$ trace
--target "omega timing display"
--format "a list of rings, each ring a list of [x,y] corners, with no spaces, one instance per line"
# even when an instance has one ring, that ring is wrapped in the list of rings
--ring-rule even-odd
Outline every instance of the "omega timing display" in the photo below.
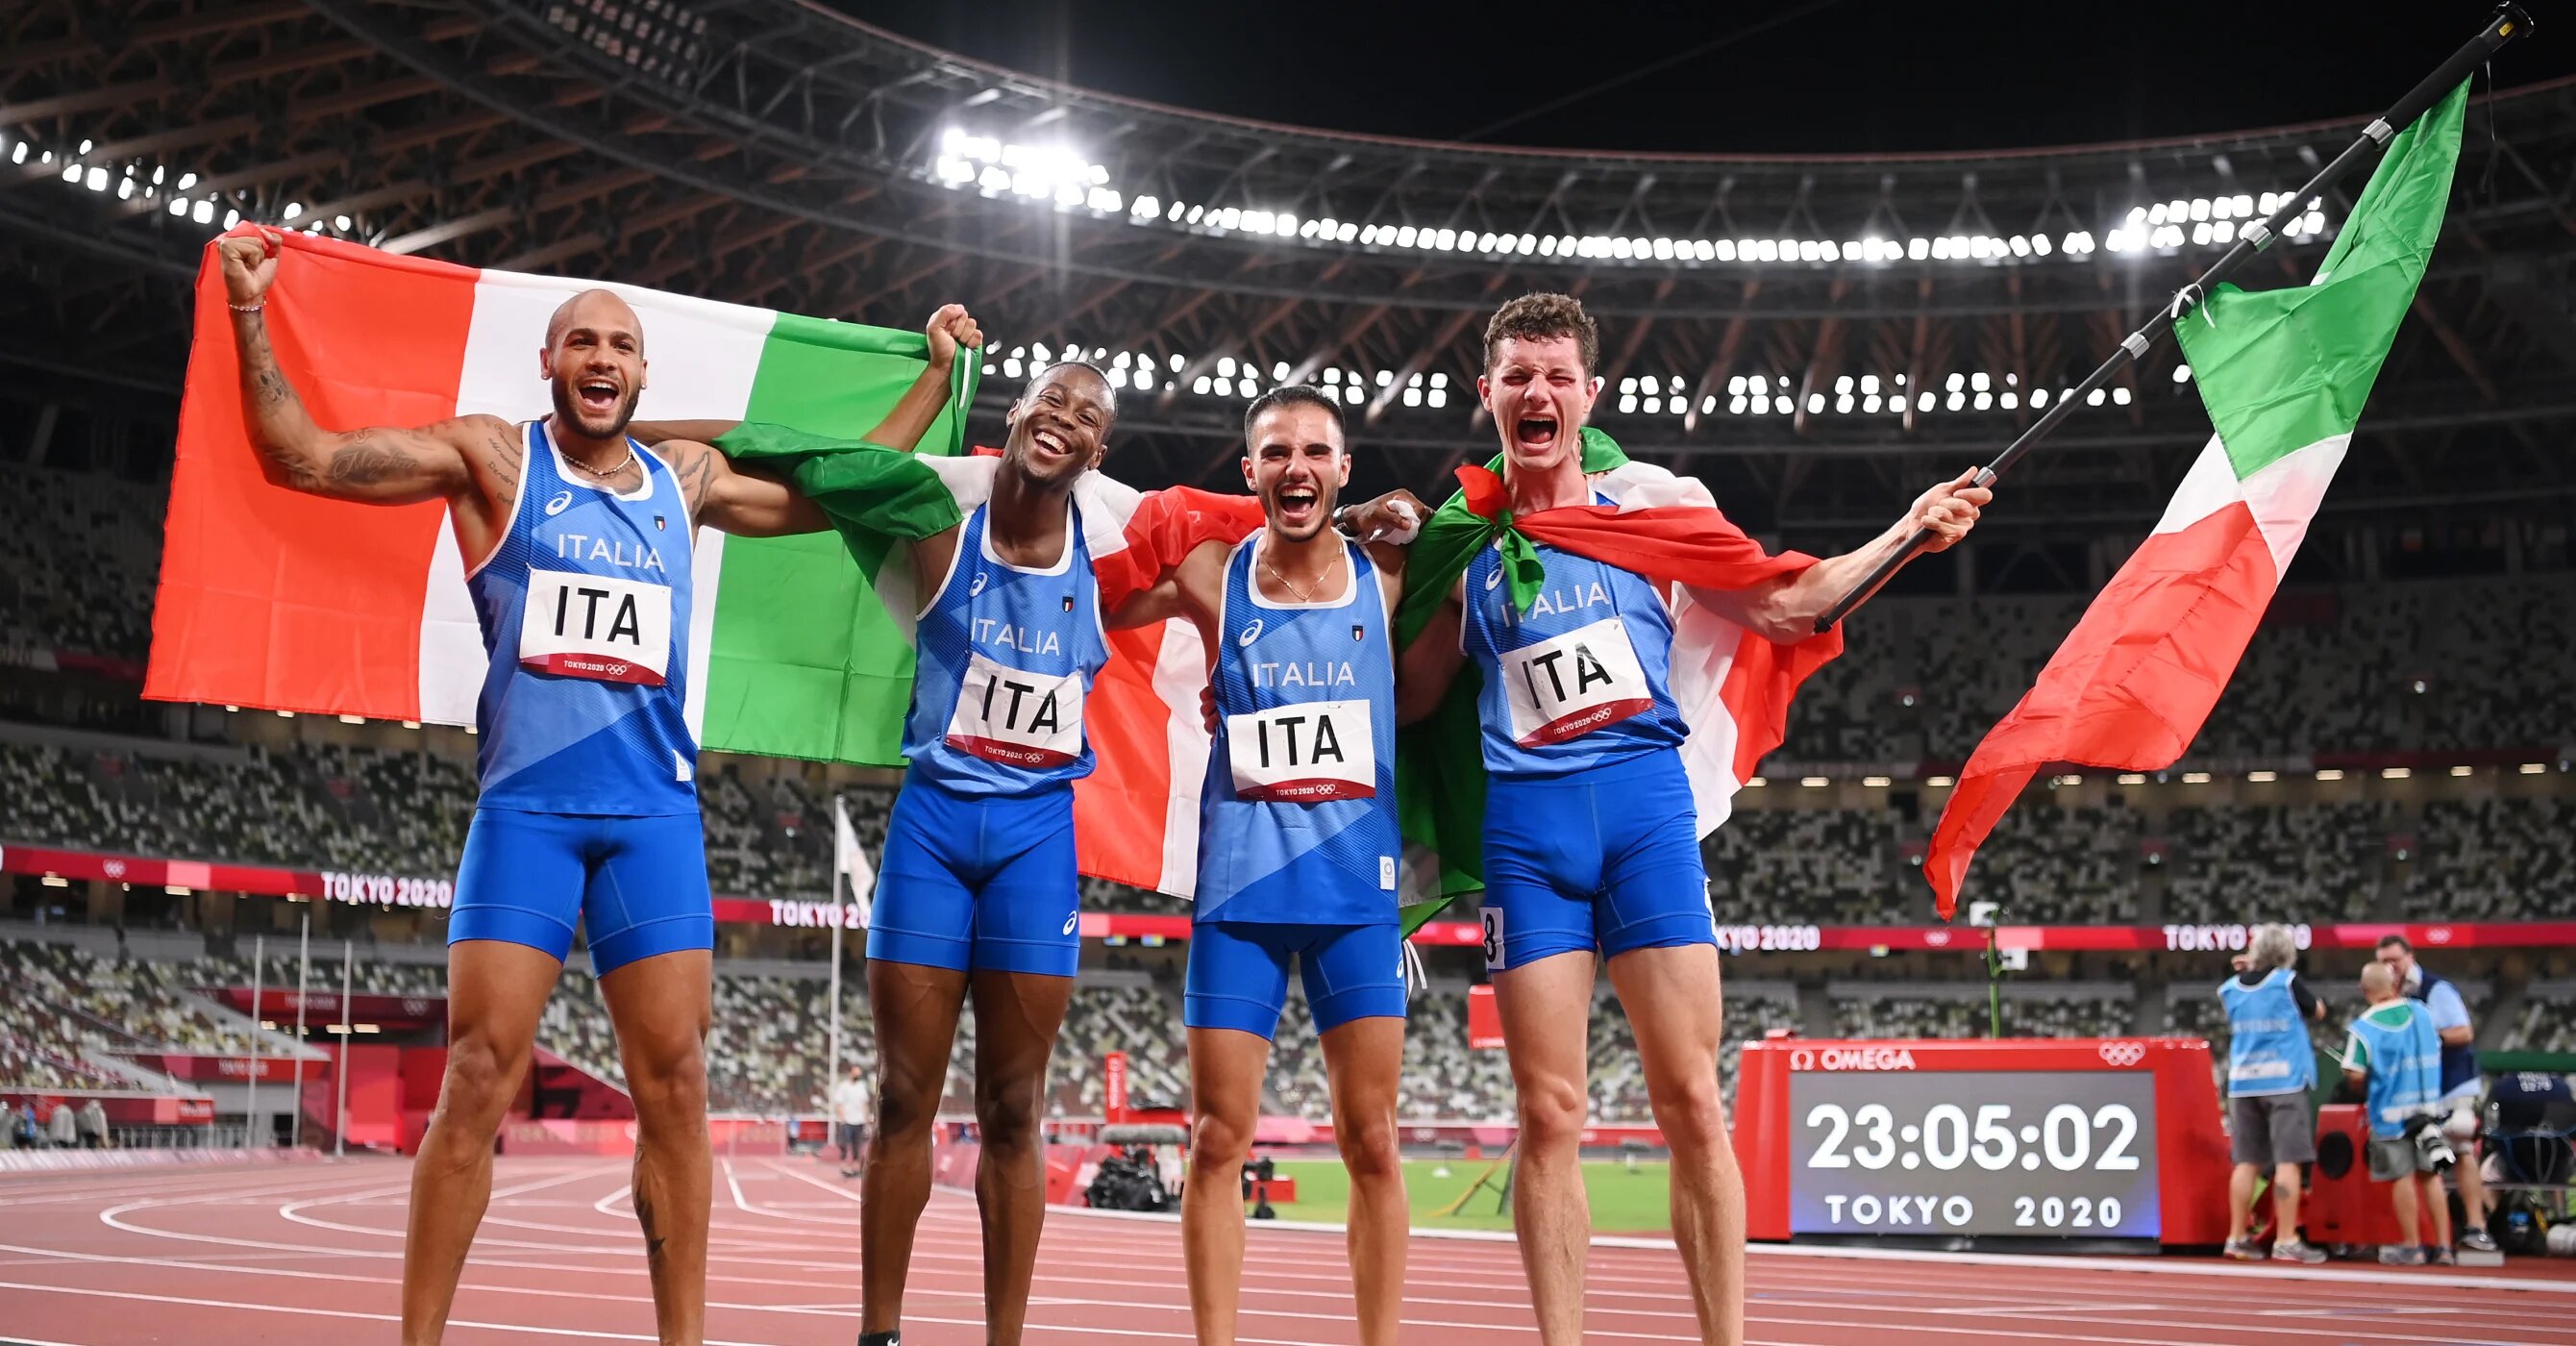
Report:
[[[1790,1225],[1792,1234],[2158,1238],[2160,1230],[2153,1076],[2146,1071],[1855,1071],[1791,1071],[1789,1088],[1792,1168]]]

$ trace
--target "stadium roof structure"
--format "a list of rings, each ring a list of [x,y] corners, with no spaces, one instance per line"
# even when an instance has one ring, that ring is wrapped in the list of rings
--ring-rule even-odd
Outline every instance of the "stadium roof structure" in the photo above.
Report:
[[[246,218],[482,266],[583,275],[908,328],[945,300],[967,301],[995,340],[979,416],[989,430],[1027,362],[1083,353],[1126,388],[1116,470],[1138,483],[1231,479],[1244,397],[1282,381],[1317,381],[1346,400],[1365,463],[1427,492],[1453,464],[1493,448],[1473,398],[1482,320],[1500,300],[1537,288],[1578,293],[1603,326],[1601,423],[1637,454],[1702,475],[1738,518],[1803,539],[1877,526],[1927,481],[1986,458],[2360,127],[2361,118],[2214,137],[1953,155],[1806,157],[1569,153],[1397,140],[1247,122],[1074,89],[916,44],[799,0],[23,0],[9,8],[0,73],[0,361],[59,396],[122,405],[175,392],[185,358],[187,281],[210,234]],[[2509,90],[2474,106],[2449,227],[2330,509],[2476,511],[2576,495],[2564,450],[2576,417],[2576,80]],[[2145,527],[2209,426],[2170,345],[2074,420],[2013,479],[2000,523],[2074,536]],[[2322,199],[2254,268],[2253,286],[2303,282],[2350,202]],[[2356,106],[2401,92],[2355,89]]]

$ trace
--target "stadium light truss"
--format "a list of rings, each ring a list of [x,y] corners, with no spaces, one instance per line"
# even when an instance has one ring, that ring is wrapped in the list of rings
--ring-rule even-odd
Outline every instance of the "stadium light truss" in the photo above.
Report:
[[[307,233],[355,236],[361,223],[348,214],[306,217],[304,203],[291,201],[280,206],[273,217],[262,219],[255,211],[247,215],[231,193],[190,194],[200,181],[193,171],[174,171],[167,163],[138,158],[111,164],[88,162],[96,143],[86,139],[59,152],[23,139],[0,135],[0,145],[10,163],[23,166],[33,157],[41,168],[61,163],[60,179],[64,184],[122,200],[166,201],[166,214],[218,231],[231,229],[248,217],[276,228],[300,230]]]
[[[2004,263],[2087,258],[2099,251],[2171,255],[2189,247],[2228,246],[2240,222],[2267,217],[2284,193],[2240,194],[2175,199],[2134,207],[2098,240],[2089,229],[2066,229],[2052,241],[2048,233],[1908,235],[1900,239],[1867,232],[1856,238],[1700,238],[1498,231],[1404,223],[1367,223],[1245,206],[1219,206],[1144,193],[1129,195],[1112,185],[1110,168],[1069,147],[1022,144],[952,126],[943,130],[927,176],[942,186],[1131,222],[1209,235],[1250,235],[1324,246],[1571,261],[1792,264],[1883,264],[1905,261]],[[2293,220],[2284,233],[2296,241],[2311,241],[2326,229],[2322,201],[2311,201],[2309,211]]]

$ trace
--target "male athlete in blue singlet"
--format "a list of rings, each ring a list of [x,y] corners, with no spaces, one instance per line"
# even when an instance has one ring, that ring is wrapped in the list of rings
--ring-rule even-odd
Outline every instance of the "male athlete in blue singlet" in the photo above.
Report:
[[[277,365],[260,310],[280,268],[277,235],[228,237],[220,250],[241,372],[246,429],[272,483],[331,498],[390,505],[445,499],[491,663],[477,706],[480,797],[462,859],[450,926],[447,1061],[441,1094],[413,1170],[404,1266],[402,1338],[410,1346],[438,1341],[490,1189],[493,1138],[529,1064],[536,1026],[581,921],[614,1025],[639,1127],[632,1198],[646,1242],[661,1342],[701,1341],[710,1172],[702,1043],[710,1023],[712,916],[694,775],[698,747],[684,717],[694,528],[767,536],[827,528],[821,512],[781,483],[731,470],[722,455],[697,443],[644,448],[628,432],[648,372],[640,323],[626,303],[605,289],[575,295],[552,315],[534,371],[552,385],[553,415],[524,425],[476,414],[421,427],[326,431],[316,425]],[[947,401],[947,365],[960,334],[976,339],[961,309],[933,319],[933,361],[880,433],[918,433]]]
[[[1330,524],[1350,468],[1340,407],[1320,390],[1291,384],[1262,395],[1247,409],[1245,478],[1264,506],[1265,527],[1233,548],[1210,542],[1195,549],[1154,597],[1198,625],[1213,656],[1215,737],[1202,803],[1203,819],[1185,998],[1194,1121],[1182,1221],[1193,1312],[1201,1344],[1234,1342],[1245,1244],[1240,1178],[1258,1120],[1262,1084],[1295,958],[1325,1054],[1336,1140],[1351,1178],[1348,1243],[1363,1343],[1391,1346],[1399,1325],[1409,1218],[1395,1131],[1406,996],[1397,891],[1401,841],[1394,800],[1395,675],[1388,618],[1401,596],[1403,549],[1345,540]]]
[[[1093,770],[1083,712],[1093,676],[1108,659],[1098,588],[1075,487],[1102,456],[1116,409],[1108,379],[1086,364],[1066,363],[1040,370],[1007,414],[1010,428],[1002,456],[959,465],[971,509],[959,526],[912,545],[913,572],[925,596],[917,620],[918,665],[902,743],[909,767],[891,817],[868,936],[868,994],[882,1062],[877,1121],[863,1180],[861,1338],[865,1346],[897,1342],[913,1238],[930,1189],[930,1132],[942,1097],[959,1015],[971,993],[976,1021],[975,1097],[981,1149],[976,1186],[983,1227],[986,1341],[1020,1340],[1044,1215],[1044,1149],[1039,1126],[1045,1069],[1070,996],[1079,950],[1072,782]],[[876,443],[909,450],[921,428]]]
[[[1577,1346],[1590,1223],[1577,1152],[1585,1121],[1589,1010],[1598,960],[1606,969],[1634,1030],[1655,1119],[1672,1152],[1672,1220],[1704,1341],[1742,1341],[1744,1201],[1719,1099],[1720,972],[1693,797],[1677,749],[1689,731],[1669,689],[1673,618],[1655,585],[1625,570],[1540,544],[1547,582],[1528,613],[1513,610],[1494,549],[1474,559],[1448,603],[1403,654],[1403,719],[1433,710],[1464,658],[1474,657],[1483,680],[1479,708],[1488,790],[1483,834],[1487,947],[1518,1100],[1518,1163],[1513,1188],[1515,1227],[1544,1346]],[[1581,467],[1580,433],[1599,390],[1597,328],[1573,298],[1540,293],[1506,303],[1488,325],[1479,395],[1501,438],[1510,508],[1516,515],[1599,502]],[[1739,626],[1784,643],[1805,638],[1820,613],[1921,526],[1936,530],[1938,551],[1965,535],[1991,492],[1956,482],[1934,488],[1874,543],[1754,590],[1698,594]]]

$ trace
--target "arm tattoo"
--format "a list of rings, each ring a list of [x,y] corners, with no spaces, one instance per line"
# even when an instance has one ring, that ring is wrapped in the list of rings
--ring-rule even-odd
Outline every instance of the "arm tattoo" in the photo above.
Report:
[[[305,458],[288,449],[274,429],[275,422],[301,411],[299,399],[278,366],[262,320],[255,314],[242,319],[245,329],[240,346],[241,363],[250,413],[260,432],[252,435],[255,448],[292,489],[311,491],[321,481]]]
[[[690,453],[679,465],[679,473],[686,501],[693,519],[702,512],[707,502],[714,478],[717,454],[712,450],[697,450]]]
[[[511,438],[497,432],[487,434],[488,452],[485,461],[494,483],[504,498],[516,497],[519,487],[521,464],[521,445]]]
[[[376,485],[417,469],[417,463],[407,452],[386,442],[378,430],[366,429],[351,434],[348,443],[334,453],[328,465],[328,478],[333,485],[357,487]]]

